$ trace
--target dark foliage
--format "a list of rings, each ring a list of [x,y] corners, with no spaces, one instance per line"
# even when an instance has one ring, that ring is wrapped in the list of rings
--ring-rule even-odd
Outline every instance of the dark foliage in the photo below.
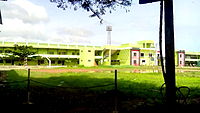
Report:
[[[75,11],[79,9],[80,8],[81,8],[87,11],[91,11],[93,14],[89,16],[92,17],[98,17],[101,21],[102,22],[101,14],[102,15],[103,15],[108,11],[110,14],[113,11],[115,11],[117,7],[120,7],[125,9],[127,13],[128,12],[130,11],[126,8],[129,6],[131,6],[132,2],[132,0],[50,0],[50,2],[57,3],[57,7],[62,9],[65,10],[67,8],[71,8],[75,10]]]
[[[25,45],[20,46],[16,44],[14,46],[14,50],[12,51],[13,55],[21,57],[25,58],[23,57],[28,57],[29,55],[33,55],[37,52],[33,51],[33,47],[31,46],[23,46]]]
[[[37,52],[35,51],[34,51],[32,46],[22,45],[22,46],[15,44],[14,46],[14,50],[11,52],[13,56],[18,57],[19,57],[19,59],[22,63],[22,61],[26,61],[24,62],[27,63],[27,58],[29,55],[33,55]]]

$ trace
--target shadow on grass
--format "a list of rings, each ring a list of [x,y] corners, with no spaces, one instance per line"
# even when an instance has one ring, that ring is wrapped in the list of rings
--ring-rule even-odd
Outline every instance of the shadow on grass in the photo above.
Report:
[[[104,87],[88,88],[83,87],[88,87],[102,85],[106,85],[112,83],[114,84],[114,78],[92,78],[88,76],[58,76],[60,77],[38,78],[31,78],[30,87],[30,91],[29,102],[34,104],[30,106],[32,111],[39,112],[49,112],[60,113],[64,112],[71,113],[112,113],[112,111],[118,111],[121,113],[154,112],[158,112],[163,111],[164,105],[159,91],[159,87],[157,87],[153,84],[147,83],[137,83],[132,81],[124,80],[118,80],[118,89],[117,93],[114,89],[114,85]],[[9,73],[13,76],[8,79],[8,84],[0,88],[0,98],[1,102],[5,105],[23,105],[28,102],[27,79],[26,77],[19,76],[13,69]],[[75,89],[67,87],[76,87]],[[13,81],[19,81],[15,83]],[[189,112],[191,109],[188,108]],[[192,109],[193,110],[197,109]]]

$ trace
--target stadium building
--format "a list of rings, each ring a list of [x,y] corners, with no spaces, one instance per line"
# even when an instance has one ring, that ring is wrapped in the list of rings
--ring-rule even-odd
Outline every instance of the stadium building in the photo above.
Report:
[[[5,41],[0,42],[0,65],[16,65],[14,66],[20,65],[20,61],[17,59],[12,57],[8,57],[8,54],[12,54],[9,52],[14,48],[14,44],[32,46],[36,52],[36,54],[28,57],[28,65],[43,66],[87,66],[110,65],[126,65],[139,66],[143,65],[150,66],[155,66],[160,65],[160,52],[156,45],[154,41],[150,40],[146,40],[142,41],[139,41],[135,44],[127,43],[129,44],[124,44],[117,46],[110,45],[100,46],[95,46],[75,45],[59,44],[41,43],[19,42],[3,42]],[[182,50],[176,50],[175,53],[175,66],[200,66],[200,52],[189,52]]]

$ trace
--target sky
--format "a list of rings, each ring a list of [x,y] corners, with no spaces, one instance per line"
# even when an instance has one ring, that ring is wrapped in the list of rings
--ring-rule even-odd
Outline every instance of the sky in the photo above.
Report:
[[[9,0],[5,2],[0,1],[0,7],[2,15],[3,25],[0,25],[0,41],[30,42],[51,43],[73,44],[80,45],[95,45],[99,46],[106,45],[107,35],[106,26],[112,26],[111,39],[112,45],[118,45],[128,43],[136,43],[136,41],[147,40],[153,40],[158,43],[159,25],[159,14],[160,6],[159,2],[141,5],[138,0],[133,0],[132,6],[127,8],[131,10],[128,12],[122,8],[119,8],[111,13],[107,12],[102,18],[104,19],[104,23],[100,25],[100,20],[95,17],[91,18],[89,17],[92,13],[86,11],[82,9],[75,11],[72,9],[68,9],[64,10],[57,8],[55,3],[52,3],[47,0]],[[174,24],[175,50],[183,50],[195,52],[200,52],[199,35],[200,37],[200,12],[200,0],[174,0]]]

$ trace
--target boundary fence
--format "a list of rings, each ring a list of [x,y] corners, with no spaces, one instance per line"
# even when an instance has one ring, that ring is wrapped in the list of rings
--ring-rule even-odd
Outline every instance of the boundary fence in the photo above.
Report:
[[[28,75],[27,79],[18,81],[11,81],[9,82],[0,80],[0,86],[3,87],[1,86],[6,86],[7,84],[11,84],[27,82],[27,104],[31,104],[30,99],[30,91],[31,93],[30,85],[31,87],[31,82],[37,83],[39,84],[48,86],[56,88],[60,88],[77,89],[86,89],[97,88],[101,87],[114,86],[114,91],[116,91],[115,96],[117,96],[118,86],[118,72],[116,69],[114,72],[114,79],[113,83],[103,84],[105,85],[99,85],[83,87],[78,87],[64,86],[52,85],[47,83],[41,82],[31,79],[30,68],[28,68]],[[178,87],[176,93],[177,91],[177,102],[180,103],[184,104],[188,104],[188,100],[190,93],[191,89],[185,86],[180,86],[182,87]],[[160,91],[161,95],[163,98],[164,101],[165,99],[165,91],[164,93],[165,89],[165,83],[161,86]],[[186,94],[185,95],[182,91],[182,89],[185,89]],[[3,73],[1,72],[0,72],[1,75]],[[115,103],[117,103],[116,101]]]
[[[26,80],[14,81],[9,82],[5,81],[0,81],[0,85],[2,85],[6,86],[8,84],[13,84],[18,83],[27,82],[27,104],[31,104],[30,99],[30,95],[31,91],[30,86],[31,86],[31,82],[37,83],[39,84],[48,86],[56,88],[61,88],[76,89],[88,89],[97,88],[101,87],[114,86],[114,91],[116,91],[117,93],[118,89],[118,85],[117,81],[118,83],[117,79],[118,73],[117,75],[117,70],[114,71],[114,79],[113,83],[109,83],[105,85],[106,84],[102,85],[89,86],[83,87],[78,87],[64,86],[52,85],[47,83],[41,82],[31,79],[30,68],[28,68],[28,76]]]

